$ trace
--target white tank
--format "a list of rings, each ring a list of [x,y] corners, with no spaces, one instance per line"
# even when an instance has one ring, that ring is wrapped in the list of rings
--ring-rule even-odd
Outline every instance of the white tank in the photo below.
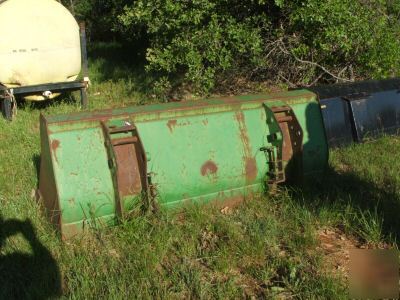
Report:
[[[69,81],[76,80],[81,68],[81,57],[79,27],[75,19],[67,9],[55,0],[0,0],[0,83],[8,87],[12,87]],[[34,97],[29,100],[42,100],[42,97]]]

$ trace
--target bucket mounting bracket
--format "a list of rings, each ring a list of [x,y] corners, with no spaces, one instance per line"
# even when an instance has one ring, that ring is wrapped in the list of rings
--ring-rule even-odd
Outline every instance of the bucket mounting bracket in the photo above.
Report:
[[[301,176],[302,168],[303,134],[303,131],[292,108],[286,105],[280,105],[280,103],[276,103],[272,105],[265,103],[264,106],[266,110],[267,120],[268,126],[270,131],[267,140],[269,145],[260,149],[261,151],[265,152],[269,164],[268,183],[271,186],[288,181],[292,181]],[[293,174],[294,171],[298,174]]]
[[[147,158],[136,126],[128,120],[120,120],[116,122],[110,123],[101,121],[105,142],[105,146],[107,150],[109,168],[111,172],[115,192],[116,206],[116,214],[120,219],[125,217],[126,206],[125,199],[140,198],[144,192],[148,190],[147,163]]]

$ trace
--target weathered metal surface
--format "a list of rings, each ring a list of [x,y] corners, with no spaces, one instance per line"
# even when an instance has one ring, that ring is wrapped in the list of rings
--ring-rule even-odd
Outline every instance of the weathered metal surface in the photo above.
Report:
[[[398,134],[400,130],[400,79],[392,79],[381,81],[369,81],[350,84],[346,84],[316,87],[311,89],[318,94],[320,99],[325,127],[329,144],[331,147],[335,147],[345,145],[356,142],[362,142],[366,139],[372,138],[376,138],[385,134]]]
[[[309,176],[322,171],[326,167],[328,152],[320,108],[315,94],[305,91],[296,91],[271,95],[259,95],[181,103],[135,107],[98,112],[41,118],[42,148],[42,160],[40,189],[45,205],[52,214],[60,217],[52,220],[59,223],[63,235],[68,237],[88,226],[109,225],[126,216],[135,206],[143,204],[143,201],[155,202],[157,206],[176,207],[188,202],[208,203],[221,202],[236,202],[267,190],[269,185],[279,183],[298,175]]]
[[[285,178],[289,178],[293,182],[300,182],[303,175],[302,172],[302,162],[303,140],[303,131],[298,121],[296,116],[291,108],[287,106],[280,107],[272,108],[278,122],[283,135],[283,142],[282,159],[285,165]]]

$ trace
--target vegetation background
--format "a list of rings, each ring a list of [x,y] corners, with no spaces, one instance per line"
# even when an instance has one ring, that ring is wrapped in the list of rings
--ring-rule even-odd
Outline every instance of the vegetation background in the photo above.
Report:
[[[283,83],[290,86],[306,86],[321,82],[353,81],[365,78],[381,78],[398,76],[400,68],[400,2],[396,0],[203,0],[187,1],[183,0],[63,0],[77,18],[88,21],[90,36],[92,40],[113,41],[122,40],[142,48],[147,70],[157,74],[156,86],[162,93],[180,89],[202,94],[213,92],[249,89],[249,83],[268,82],[274,84]]]
[[[54,227],[50,225],[32,194],[37,187],[40,159],[39,114],[73,113],[82,109],[72,94],[47,103],[20,103],[16,120],[11,123],[0,118],[0,299],[40,299],[62,297],[73,299],[133,299],[137,298],[196,299],[258,298],[279,299],[347,299],[348,251],[352,248],[397,248],[400,231],[400,138],[388,137],[367,144],[332,150],[327,174],[301,188],[283,186],[276,196],[261,195],[235,209],[216,210],[209,207],[188,207],[183,217],[166,212],[137,216],[117,226],[70,241],[61,241]],[[150,0],[68,0],[64,3],[78,18],[87,20],[89,36],[89,62],[92,85],[89,91],[91,110],[202,96],[211,93],[231,93],[265,91],[277,88],[371,78],[381,78],[399,75],[400,52],[400,2],[385,0],[293,0],[194,1]]]

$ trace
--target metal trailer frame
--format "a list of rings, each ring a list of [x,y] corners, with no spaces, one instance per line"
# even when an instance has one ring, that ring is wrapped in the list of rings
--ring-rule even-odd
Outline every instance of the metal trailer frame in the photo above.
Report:
[[[3,115],[7,120],[12,120],[15,113],[16,105],[16,98],[32,95],[42,94],[48,91],[52,93],[63,93],[67,92],[80,91],[81,103],[83,108],[88,108],[88,102],[87,89],[89,85],[88,66],[87,50],[86,27],[84,22],[80,22],[80,29],[81,54],[82,64],[82,69],[83,79],[69,82],[48,83],[35,85],[24,86],[12,88],[8,88],[0,84],[0,107]]]

